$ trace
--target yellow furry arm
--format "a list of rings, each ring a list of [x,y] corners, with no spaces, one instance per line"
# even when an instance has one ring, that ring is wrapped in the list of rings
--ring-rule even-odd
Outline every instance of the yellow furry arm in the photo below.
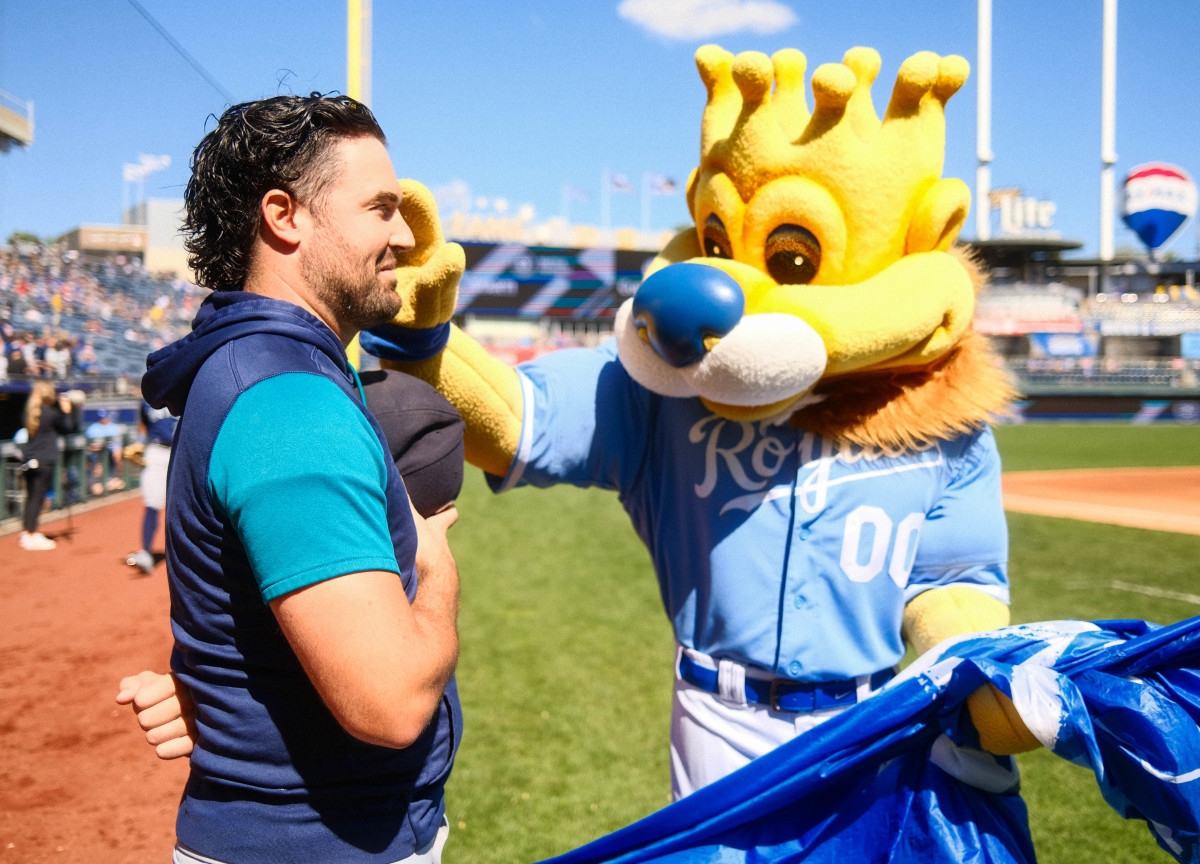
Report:
[[[929,590],[915,597],[905,608],[903,626],[905,637],[918,653],[922,654],[947,639],[960,635],[1005,627],[1009,622],[1009,612],[1007,606],[975,589],[965,586],[949,586]],[[979,735],[982,748],[995,754],[1011,754],[1029,751],[1041,745],[1024,724],[1010,699],[990,685],[977,689],[968,699],[968,710]]]
[[[958,584],[924,591],[906,605],[903,621],[904,637],[920,655],[946,640],[955,636],[1000,628],[1009,625],[1009,611],[1006,605],[971,587]]]
[[[520,381],[515,370],[490,354],[457,327],[452,326],[448,344],[440,354],[427,360],[413,363],[382,361],[381,366],[402,371],[427,381],[443,394],[458,410],[465,422],[464,448],[467,461],[487,472],[502,477],[506,475],[517,449],[521,428],[523,404]]]
[[[466,460],[492,474],[504,477],[515,454],[520,433],[522,413],[521,386],[514,369],[488,354],[480,345],[452,324],[448,341],[442,352],[426,360],[409,362],[381,359],[381,366],[419,377],[432,385],[456,407],[465,421],[464,447]],[[411,179],[399,180],[402,194],[400,211],[414,235],[414,248],[397,254],[397,290],[404,304],[391,324],[419,330],[439,327],[450,321],[456,309],[458,284],[465,268],[465,257],[460,244],[445,242],[433,196],[425,186]]]
[[[403,306],[393,322],[399,326],[413,328],[430,328],[450,320],[455,311],[458,284],[465,269],[465,256],[461,245],[444,241],[434,198],[427,188],[415,180],[403,179],[399,181],[402,195],[400,212],[414,234],[414,248],[397,253],[397,290],[403,301]]]

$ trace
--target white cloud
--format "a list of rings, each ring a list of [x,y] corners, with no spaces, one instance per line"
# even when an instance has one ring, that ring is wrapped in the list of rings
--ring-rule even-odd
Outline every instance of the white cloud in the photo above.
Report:
[[[791,8],[775,0],[621,0],[616,10],[619,16],[655,34],[676,40],[705,40],[716,36],[745,31],[761,34],[775,33],[787,29],[797,21],[797,17]]]

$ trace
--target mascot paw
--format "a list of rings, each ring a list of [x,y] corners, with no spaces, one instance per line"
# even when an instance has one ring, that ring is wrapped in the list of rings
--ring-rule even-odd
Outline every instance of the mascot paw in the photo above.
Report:
[[[996,755],[1008,755],[1031,751],[1041,746],[1022,720],[1011,699],[993,686],[989,684],[978,689],[968,697],[967,704],[971,719],[979,735],[981,748]]]
[[[392,322],[402,327],[417,329],[430,329],[449,322],[455,310],[458,285],[465,269],[465,256],[460,244],[445,242],[433,196],[425,186],[414,180],[404,178],[400,183],[402,193],[401,214],[413,232],[415,243],[414,248],[399,255],[396,271],[398,292],[403,300],[403,308]]]

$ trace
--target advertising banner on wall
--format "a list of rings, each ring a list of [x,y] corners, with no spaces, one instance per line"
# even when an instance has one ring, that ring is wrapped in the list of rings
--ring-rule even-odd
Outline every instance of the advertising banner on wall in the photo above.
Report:
[[[580,320],[612,318],[620,304],[632,295],[641,281],[643,269],[656,253],[649,251],[539,247],[517,244],[485,244],[463,243],[467,269],[460,283],[457,313],[528,318],[562,318]]]
[[[1011,406],[1012,414],[1002,422],[1017,423],[1044,421],[1127,423],[1135,425],[1149,425],[1161,423],[1195,424],[1200,422],[1200,399],[1150,399],[1133,396],[1046,396],[1019,400]]]
[[[1098,339],[1091,334],[1075,333],[1028,333],[1031,356],[1038,357],[1095,357],[1098,351]]]

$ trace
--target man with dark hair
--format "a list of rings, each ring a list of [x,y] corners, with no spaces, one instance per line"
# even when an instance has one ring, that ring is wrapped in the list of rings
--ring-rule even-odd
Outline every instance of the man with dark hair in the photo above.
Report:
[[[362,387],[343,350],[359,329],[388,321],[399,311],[395,269],[399,255],[415,246],[384,137],[369,110],[349,98],[314,95],[249,102],[229,109],[197,147],[185,196],[187,248],[200,285],[213,288],[188,337],[150,356],[143,385],[146,401],[178,416],[167,499],[166,542],[175,642],[171,669],[194,699],[195,747],[177,822],[176,862],[438,862],[445,833],[443,790],[462,729],[456,690],[458,580],[445,533],[457,516],[452,506],[425,519],[413,511],[380,426],[363,403]]]

